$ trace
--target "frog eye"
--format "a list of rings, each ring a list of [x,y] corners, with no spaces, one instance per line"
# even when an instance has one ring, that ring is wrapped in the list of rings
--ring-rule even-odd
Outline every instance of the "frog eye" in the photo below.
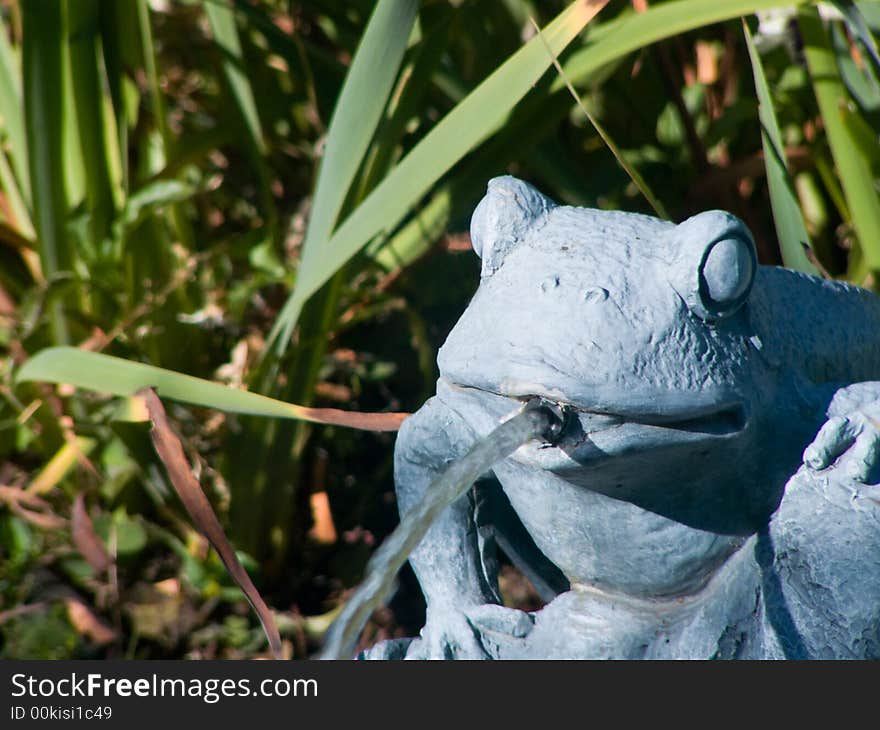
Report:
[[[734,314],[747,299],[757,270],[757,258],[753,241],[745,225],[732,215],[719,211],[710,211],[693,217],[676,227],[674,234],[679,249],[671,270],[671,283],[695,315],[708,323]]]
[[[482,260],[482,274],[487,277],[500,267],[504,258],[526,234],[529,228],[555,204],[528,184],[511,176],[502,176],[489,180],[487,192],[472,215],[470,229],[471,240],[474,250]]]

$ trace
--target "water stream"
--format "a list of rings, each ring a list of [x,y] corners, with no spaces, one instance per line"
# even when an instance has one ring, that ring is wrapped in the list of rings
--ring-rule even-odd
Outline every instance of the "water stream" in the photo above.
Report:
[[[535,398],[484,438],[477,442],[465,456],[454,462],[430,484],[424,499],[406,514],[399,525],[374,554],[367,566],[365,579],[354,593],[328,631],[320,659],[352,659],[360,633],[373,612],[387,600],[397,573],[434,521],[444,509],[462,495],[484,473],[494,464],[509,455],[524,443],[536,438],[553,441],[562,429],[563,419],[558,408]]]

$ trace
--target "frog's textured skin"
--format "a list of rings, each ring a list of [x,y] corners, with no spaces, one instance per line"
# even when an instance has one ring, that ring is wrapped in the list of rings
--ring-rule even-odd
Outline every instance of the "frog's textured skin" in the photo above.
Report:
[[[518,407],[520,401],[535,394],[564,405],[571,417],[557,444],[528,443],[492,469],[497,482],[481,482],[439,518],[410,559],[427,599],[427,622],[418,639],[383,643],[366,654],[367,658],[880,658],[880,487],[875,486],[880,450],[880,306],[880,298],[859,288],[757,264],[751,234],[737,218],[719,211],[705,212],[677,225],[640,215],[557,206],[530,186],[510,176],[493,179],[471,222],[472,242],[482,261],[481,286],[439,353],[438,393],[402,425],[395,453],[395,482],[402,512],[419,500],[433,477]],[[532,615],[499,606],[493,550],[499,544],[550,602]]]

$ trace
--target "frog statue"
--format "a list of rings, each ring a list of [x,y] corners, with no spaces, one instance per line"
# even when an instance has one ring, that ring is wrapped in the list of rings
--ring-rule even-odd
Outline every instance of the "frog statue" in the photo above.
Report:
[[[880,298],[864,289],[758,263],[751,234],[740,220],[724,211],[705,211],[677,225],[643,215],[559,206],[523,181],[507,176],[493,179],[470,221],[473,248],[482,261],[481,286],[439,352],[437,394],[403,424],[395,449],[395,483],[402,514],[421,498],[434,477],[535,395],[559,407],[565,429],[553,443],[529,442],[492,468],[492,473],[442,513],[410,558],[428,605],[421,637],[383,642],[365,653],[366,658],[880,658],[880,485],[880,386],[880,331]],[[497,587],[497,548],[524,572],[547,603],[537,612],[502,607]]]

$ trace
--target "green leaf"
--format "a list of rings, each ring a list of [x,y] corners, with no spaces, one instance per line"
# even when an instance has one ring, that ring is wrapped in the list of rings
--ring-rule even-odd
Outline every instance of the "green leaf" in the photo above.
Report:
[[[646,12],[629,14],[597,27],[583,47],[573,50],[564,66],[567,75],[576,84],[580,84],[603,66],[633,52],[666,38],[702,27],[759,11],[779,7],[803,5],[808,0],[723,0],[675,0],[650,6]],[[555,81],[551,89],[556,90],[563,88],[564,82],[561,78]]]
[[[759,107],[762,143],[772,210],[783,261],[786,267],[810,274],[819,274],[805,253],[804,247],[810,245],[810,240],[789,172],[783,144],[763,66],[747,24],[743,20],[743,29],[752,66]]]
[[[32,187],[34,221],[39,241],[39,250],[44,274],[48,278],[72,267],[72,256],[65,228],[67,205],[65,190],[64,140],[65,136],[63,52],[64,42],[64,21],[63,4],[55,0],[29,0],[21,5],[23,28],[23,92],[29,168]],[[67,326],[62,314],[60,304],[55,302],[49,312],[56,343],[68,342]]]
[[[847,106],[841,106],[840,111],[842,120],[860,154],[868,162],[876,177],[880,172],[880,140],[877,133],[857,110]]]
[[[447,12],[426,29],[422,19],[420,28],[422,35],[420,42],[410,47],[403,62],[398,81],[387,106],[385,117],[379,125],[364,166],[364,170],[358,182],[356,196],[349,192],[349,199],[362,200],[385,175],[396,160],[400,150],[400,142],[406,134],[408,125],[419,116],[422,101],[431,86],[442,58],[448,47],[452,8],[446,7]]]
[[[223,53],[223,70],[236,105],[243,119],[252,144],[262,155],[266,151],[258,112],[252,88],[243,68],[242,51],[233,10],[228,3],[215,0],[208,0],[203,5],[210,24],[214,40]]]
[[[137,22],[142,52],[142,59],[147,80],[153,116],[162,141],[162,149],[154,163],[157,167],[156,172],[167,163],[167,158],[171,156],[173,141],[167,122],[165,106],[156,65],[156,55],[154,47],[150,16],[150,8],[147,0],[135,0],[137,8]]]
[[[848,205],[859,246],[859,253],[851,259],[858,262],[858,269],[851,267],[850,276],[860,284],[864,278],[867,270],[880,271],[880,203],[869,163],[860,152],[858,142],[853,137],[844,120],[844,110],[855,108],[839,73],[833,49],[816,8],[809,6],[799,9],[798,18],[804,43],[804,52],[839,179]]]
[[[618,146],[595,116],[588,110],[553,52],[548,45],[547,50],[553,57],[554,66],[573,98],[578,107],[596,131],[606,146],[613,155],[621,168],[625,171],[642,195],[652,207],[658,217],[668,220],[670,218],[662,203],[650,188],[636,167],[630,164]],[[543,38],[539,28],[535,25],[536,33]],[[694,91],[700,91],[699,87],[693,86]]]
[[[42,351],[27,361],[17,373],[16,382],[39,381],[69,384],[79,388],[126,398],[147,387],[154,387],[159,396],[195,405],[232,412],[284,418],[298,418],[296,406],[259,395],[180,373],[103,354],[90,352],[71,347],[54,347]]]
[[[62,102],[64,110],[63,125],[63,151],[64,155],[63,166],[65,187],[68,207],[72,209],[77,208],[81,203],[86,202],[86,163],[83,156],[78,109],[79,102],[70,55],[70,6],[76,4],[78,0],[57,0],[63,5],[64,29],[62,48],[62,67],[63,95]]]
[[[333,255],[329,241],[346,197],[381,118],[407,44],[418,7],[417,0],[379,0],[374,10],[352,62],[333,114],[328,132],[325,150],[320,164],[310,217],[303,246],[299,277],[306,276],[308,271],[320,267],[323,259]],[[289,330],[296,321],[285,322],[283,314],[278,321]]]
[[[18,233],[26,238],[31,239],[36,237],[30,215],[19,188],[19,184],[15,177],[4,152],[0,151],[0,186],[8,198],[13,219],[8,222],[15,227]]]
[[[159,396],[195,405],[237,413],[340,425],[371,430],[395,430],[406,414],[383,413],[377,414],[338,411],[334,409],[315,409],[284,402],[243,390],[239,390],[206,380],[161,368],[71,347],[53,347],[40,352],[25,363],[16,375],[16,382],[38,381],[69,384],[79,388],[121,397],[130,397],[145,388],[154,388]]]
[[[5,30],[0,32],[0,116],[2,116],[2,132],[9,141],[11,162],[17,178],[17,188],[25,202],[30,201],[30,178],[27,161],[27,152],[22,105],[22,94],[19,64],[7,37]]]
[[[117,222],[127,228],[133,228],[158,207],[183,201],[193,196],[198,190],[192,186],[172,179],[159,179],[145,185],[130,196],[120,214]]]
[[[512,109],[529,91],[553,62],[553,57],[564,50],[608,1],[604,0],[589,2],[574,2],[541,32],[544,37],[535,37],[497,69],[435,126],[344,221],[327,244],[320,249],[320,254],[303,260],[297,277],[296,288],[286,303],[270,336],[273,340],[280,337],[277,346],[279,350],[285,349],[302,306],[341,266],[374,237],[396,225],[437,180],[460,159],[499,127]]]
[[[111,222],[122,196],[119,174],[121,167],[117,146],[117,132],[111,110],[112,105],[104,90],[103,65],[100,60],[99,0],[77,0],[68,5],[68,16],[71,71],[79,140],[84,165],[86,198],[90,218],[93,247],[110,235]]]
[[[111,514],[103,513],[99,515],[93,520],[95,530],[107,547],[111,544],[111,537],[115,538],[116,553],[120,556],[125,556],[137,554],[147,545],[148,537],[145,528],[138,519],[134,519],[127,514],[124,508],[119,508]],[[111,536],[112,531],[115,531],[115,536]]]
[[[223,55],[222,68],[233,99],[246,129],[249,148],[260,182],[260,201],[263,213],[268,218],[268,227],[273,238],[277,235],[277,212],[271,189],[271,173],[265,161],[267,149],[251,83],[245,71],[243,53],[232,7],[222,0],[208,0],[204,5],[215,43]]]

